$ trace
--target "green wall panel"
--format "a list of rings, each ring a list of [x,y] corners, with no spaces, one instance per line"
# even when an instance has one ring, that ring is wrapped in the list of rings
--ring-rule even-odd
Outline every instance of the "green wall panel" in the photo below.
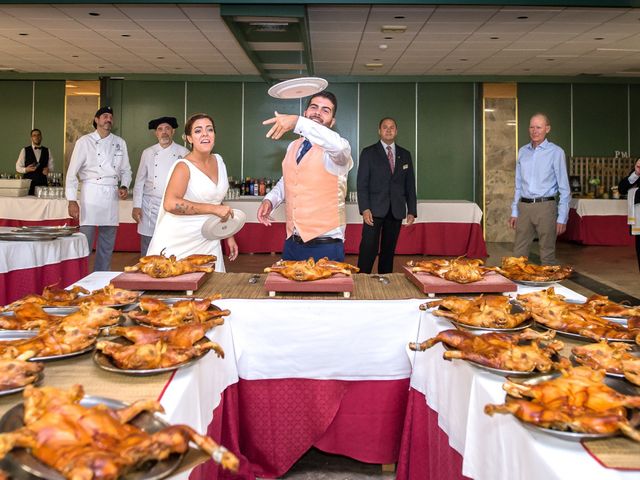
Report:
[[[39,128],[43,135],[43,144],[49,148],[53,156],[55,163],[54,167],[55,171],[59,172],[63,171],[64,129],[65,89],[65,81],[36,81],[35,88],[34,128]]]
[[[530,141],[528,131],[529,121],[532,115],[539,112],[544,113],[549,117],[552,127],[548,139],[563,148],[567,157],[571,156],[571,85],[567,84],[518,84],[517,88],[518,112],[518,136],[517,143],[519,148]]]
[[[341,84],[335,83],[328,86],[327,90],[335,94],[338,102],[338,107],[334,129],[344,138],[348,140],[350,144],[352,157],[354,161],[354,166],[348,176],[348,189],[352,191],[356,191],[357,173],[357,162],[359,154],[357,142],[358,132],[358,97],[358,88],[357,84],[349,84],[345,83]],[[304,108],[308,99],[304,99],[304,103],[302,108]]]
[[[629,151],[630,156],[635,157],[640,156],[640,85],[631,85],[629,94],[630,98],[630,153]]]
[[[418,90],[418,152],[417,156],[418,199],[456,199],[473,200],[474,168],[473,164],[474,160],[474,84],[468,83],[420,83]]]
[[[627,86],[612,84],[573,84],[574,149],[573,156],[613,156],[616,150],[626,151],[628,143],[628,133]]]
[[[185,82],[125,81],[122,84],[122,104],[121,111],[114,110],[114,124],[120,133],[115,132],[124,138],[127,144],[131,164],[135,178],[142,150],[158,142],[153,131],[148,129],[148,121],[161,116],[173,116],[177,118],[180,126],[184,125],[184,90]],[[173,140],[182,144],[181,134],[182,130],[178,128]],[[113,99],[117,98],[116,92],[112,91]]]
[[[30,132],[32,123],[32,103],[33,81],[1,81],[0,86],[0,102],[2,114],[2,128],[0,128],[0,143],[3,153],[0,159],[0,172],[14,174],[16,162],[21,148],[30,144]]]
[[[274,112],[299,115],[301,111],[301,100],[281,100],[270,97],[267,93],[269,86],[265,83],[245,83],[244,149],[244,176],[257,177],[268,177],[278,180],[281,176],[281,165],[288,143],[298,137],[292,133],[286,134],[282,139],[275,141],[265,137],[271,126],[263,126],[262,121],[274,117]]]
[[[241,177],[242,149],[242,83],[187,82],[187,117],[193,114],[202,112],[210,114],[214,119],[216,126],[216,139],[214,151],[222,156],[226,164],[228,175],[237,178]],[[183,133],[184,122],[180,121],[180,133]]]
[[[416,103],[416,88],[414,83],[376,83],[372,84],[360,84],[360,113],[359,146],[360,151],[367,146],[379,141],[378,126],[380,119],[386,116],[396,118],[398,131],[397,143],[407,149],[415,156],[416,134],[416,117],[415,113]]]

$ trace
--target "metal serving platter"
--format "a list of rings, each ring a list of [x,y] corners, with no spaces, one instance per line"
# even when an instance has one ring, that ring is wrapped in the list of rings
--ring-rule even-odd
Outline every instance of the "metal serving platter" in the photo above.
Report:
[[[532,431],[543,433],[568,441],[576,441],[607,438],[622,435],[618,432],[605,434],[597,433],[589,433],[558,430],[542,427],[529,423],[521,421],[514,416],[524,427]],[[605,377],[604,383],[615,390],[625,395],[636,395],[640,394],[640,388],[636,387],[622,379],[610,377]],[[514,379],[515,382],[523,384],[535,385],[555,378],[561,375],[558,371],[554,373],[540,374],[524,379]],[[507,402],[514,397],[506,395]],[[630,417],[632,414],[632,409],[627,409]]]
[[[16,393],[21,392],[25,389],[27,385],[39,385],[44,378],[44,372],[41,371],[37,374],[36,379],[32,382],[19,387],[15,387],[10,389],[0,390],[0,397],[10,395]]]
[[[624,374],[622,373],[616,373],[608,371],[605,371],[606,375],[612,377],[616,378],[625,379],[626,378]],[[569,358],[574,365],[585,365],[578,361],[577,357],[572,353]],[[640,357],[640,350],[638,349],[633,349],[630,351],[628,351],[628,353],[636,357]]]
[[[38,334],[40,330],[39,328],[34,328],[29,330],[21,329],[6,329],[0,328],[0,340],[8,340],[17,339],[16,335],[26,335],[18,338],[28,338],[34,336]],[[122,314],[120,314],[116,323],[109,325],[99,327],[100,330],[115,326],[122,325],[126,322],[127,318]],[[1,316],[11,316],[12,312],[3,312]],[[57,315],[63,318],[67,315]]]
[[[179,325],[165,326],[159,326],[134,317],[128,317],[133,323],[158,330],[169,330],[192,323],[192,321],[186,322]],[[158,299],[170,306],[178,302],[187,300],[190,301],[204,300],[203,298],[195,297],[167,297]],[[135,307],[127,309],[127,313],[134,311],[137,313],[143,313],[138,303]],[[213,304],[211,304],[208,309],[214,311],[222,311],[219,307]]]
[[[29,233],[31,232],[22,233],[0,232],[0,240],[9,241],[49,241],[57,239],[59,235],[51,233]]]
[[[512,328],[487,327],[470,325],[448,317],[442,317],[438,316],[438,318],[446,319],[459,329],[471,331],[478,334],[492,332],[517,332],[533,326],[535,322],[531,318],[526,320],[517,326]],[[515,302],[511,302],[512,307],[511,310],[511,314],[523,313],[525,310],[521,305]]]
[[[563,331],[550,328],[539,322],[534,322],[535,326],[545,330],[555,331],[557,335],[564,337],[583,341],[592,342],[596,342],[600,341],[576,333]],[[602,339],[612,342],[628,343],[635,344],[635,339],[623,339],[611,338],[607,337]]]
[[[68,227],[46,226],[24,226],[10,231],[14,233],[29,234],[41,234],[54,235],[57,237],[67,237],[79,232],[79,227]]]
[[[546,281],[533,281],[521,280],[509,279],[512,280],[512,281],[525,286],[538,287],[549,287],[557,284],[565,279],[560,280]]]
[[[38,356],[30,358],[28,361],[38,362],[42,362],[65,359],[68,358],[81,355],[90,352],[95,347],[95,341],[91,345],[80,350],[63,354],[46,356]],[[39,331],[35,330],[28,331],[26,330],[4,330],[0,332],[0,341],[20,340],[32,338],[38,335]]]
[[[190,366],[206,355],[209,351],[197,356],[193,357],[187,361],[170,367],[151,369],[124,369],[120,368],[113,363],[110,357],[98,350],[95,350],[93,356],[94,363],[100,368],[107,371],[117,373],[135,376],[149,376],[173,371],[179,368]],[[130,345],[133,343],[124,337],[117,337],[111,338],[109,340],[123,345],[124,346]],[[195,343],[195,345],[211,341],[205,336]]]
[[[2,463],[3,468],[9,473],[12,479],[21,480],[43,479],[50,480],[64,480],[64,476],[35,458],[28,449],[16,449],[9,452],[5,457]],[[171,454],[166,460],[151,463],[147,462],[139,469],[118,478],[121,480],[159,480],[171,475],[179,466],[185,454]],[[8,432],[16,430],[24,426],[24,407],[22,403],[10,409],[0,420],[0,432]],[[148,433],[153,433],[167,427],[167,423],[157,416],[144,411],[129,422]],[[90,407],[103,404],[112,409],[120,409],[127,405],[119,400],[93,396],[85,396],[79,404]]]

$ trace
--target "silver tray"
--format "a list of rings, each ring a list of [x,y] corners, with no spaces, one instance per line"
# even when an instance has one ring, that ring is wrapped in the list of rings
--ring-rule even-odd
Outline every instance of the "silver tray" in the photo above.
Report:
[[[523,330],[527,328],[531,328],[534,324],[533,320],[531,319],[526,320],[516,327],[510,328],[503,328],[481,327],[470,325],[465,324],[447,317],[439,317],[449,321],[453,324],[458,328],[462,330],[469,330],[479,334],[485,332],[515,332]]]
[[[544,433],[564,440],[573,441],[608,438],[621,435],[620,432],[611,433],[607,434],[578,432],[558,430],[537,426],[533,424],[522,421],[514,416],[517,421],[526,428],[532,431],[537,432]],[[640,388],[636,387],[624,380],[606,376],[603,382],[615,390],[626,395],[638,395],[640,392]],[[524,379],[517,379],[516,383],[535,385],[562,375],[558,372],[552,373],[540,374]],[[513,397],[506,395],[506,401]],[[630,416],[631,414],[631,409],[627,409]]]
[[[9,241],[49,241],[54,240],[58,238],[58,234],[32,233],[20,233],[0,232],[0,240]]]
[[[40,357],[33,357],[29,359],[29,361],[40,362],[44,362],[51,361],[60,360],[81,355],[89,352],[93,350],[95,346],[95,341],[94,343],[83,349],[73,352],[63,354],[46,356]]]
[[[34,336],[38,334],[40,330],[39,328],[35,328],[30,330],[18,329],[6,329],[0,328],[0,340],[7,340],[21,338],[28,338]],[[120,314],[117,322],[111,325],[99,327],[100,331],[110,327],[122,325],[127,321],[126,317],[122,314]],[[10,316],[14,312],[9,311],[7,312],[3,312],[0,316]],[[14,335],[24,335],[26,336],[17,337]],[[63,317],[67,315],[65,315],[59,315]],[[66,307],[59,307],[62,308],[68,308]]]
[[[26,387],[28,385],[39,385],[42,381],[44,378],[44,372],[40,371],[42,372],[39,372],[34,382],[29,383],[22,386],[4,390],[0,390],[0,397],[5,396],[23,391]]]
[[[612,377],[616,378],[625,379],[626,378],[624,374],[622,373],[618,373],[610,372],[605,370],[606,375]],[[572,353],[571,354],[569,358],[574,365],[585,365],[578,361],[576,356]],[[640,357],[640,350],[634,349],[627,353],[629,353],[635,356]]]
[[[139,370],[131,369],[121,369],[114,364],[109,356],[96,349],[93,355],[93,362],[100,368],[107,371],[117,373],[135,376],[147,376],[159,374],[176,370],[179,368],[190,366],[210,352],[208,351],[185,362],[169,367],[153,369],[143,369]],[[124,345],[130,345],[133,343],[123,337],[116,337],[109,340]],[[205,336],[194,344],[198,344],[211,341]]]
[[[525,286],[540,287],[549,287],[557,284],[565,279],[561,280],[545,281],[535,281],[519,280],[509,279],[518,284],[520,284]]]
[[[15,480],[30,479],[64,480],[63,476],[37,459],[26,449],[16,449],[11,451],[5,456],[2,465]],[[120,477],[119,480],[159,480],[172,474],[179,466],[185,454],[173,454],[165,460],[153,463],[144,463],[144,470],[137,470]],[[0,420],[0,432],[8,432],[13,431],[24,426],[23,418],[24,414],[24,407],[22,403],[10,409]],[[156,415],[144,412],[134,418],[130,423],[140,428],[146,432],[153,433],[169,425]],[[125,407],[125,403],[117,400],[94,396],[86,396],[81,400],[80,404],[87,407],[103,404],[112,409],[119,409]]]
[[[57,237],[67,237],[79,232],[79,228],[68,227],[40,226],[42,227],[35,226],[31,227],[22,227],[11,231],[12,233],[27,234],[41,234],[54,235]]]
[[[545,330],[555,331],[557,335],[568,338],[576,339],[589,342],[596,342],[600,341],[576,333],[563,331],[550,328],[539,322],[534,322],[535,326]],[[603,340],[614,342],[628,343],[635,344],[635,339],[624,339],[608,338],[608,337]]]
[[[193,320],[183,323],[179,325],[171,326],[160,326],[154,325],[143,320],[128,316],[129,319],[134,323],[138,325],[147,327],[152,328],[158,330],[169,330],[177,328],[183,325],[187,325],[193,323]],[[202,298],[190,297],[170,297],[166,298],[160,298],[161,301],[169,305],[173,305],[179,301],[188,300],[203,300]],[[127,309],[126,313],[134,311],[138,313],[143,313],[138,304],[136,307]],[[211,304],[208,310],[217,311],[222,311],[218,306]]]

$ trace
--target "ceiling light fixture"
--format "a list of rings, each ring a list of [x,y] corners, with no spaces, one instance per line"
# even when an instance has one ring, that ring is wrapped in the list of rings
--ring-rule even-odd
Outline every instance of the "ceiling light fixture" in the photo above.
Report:
[[[30,34],[26,33],[19,33],[20,36],[27,36]]]
[[[384,33],[402,33],[406,32],[407,28],[407,26],[403,25],[383,25],[381,28],[381,32]]]
[[[368,68],[380,68],[384,66],[382,63],[367,63],[364,65]]]
[[[395,18],[393,19],[403,19],[406,17],[403,15],[398,15],[393,17]]]
[[[527,16],[518,16],[517,19],[522,20],[530,18]]]
[[[77,55],[72,55],[72,58],[79,58],[79,56]]]
[[[131,37],[131,35],[129,34],[121,34],[121,37]]]
[[[595,37],[594,40],[601,41],[599,40],[604,40],[604,37]]]
[[[495,111],[495,109],[491,108],[486,108],[485,107],[484,112],[489,113],[491,113]]]
[[[88,15],[93,16],[100,16],[101,14],[97,12],[89,12]]]
[[[12,67],[0,67],[0,71],[13,71],[16,70]]]
[[[493,37],[490,37],[491,40],[497,40],[500,38],[496,36]]]
[[[634,49],[628,48],[630,49],[624,48],[597,48],[596,51],[601,51],[606,52],[610,51],[611,52],[640,52],[640,49]]]
[[[380,44],[379,47],[382,50],[384,50],[388,48],[388,45],[384,44]]]

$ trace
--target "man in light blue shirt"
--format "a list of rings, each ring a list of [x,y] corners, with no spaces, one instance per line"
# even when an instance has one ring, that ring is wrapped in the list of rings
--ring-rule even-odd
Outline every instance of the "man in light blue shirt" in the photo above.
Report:
[[[515,186],[515,193],[509,225],[516,230],[514,249],[514,256],[529,256],[530,247],[537,234],[539,241],[540,258],[543,265],[556,265],[555,252],[556,237],[565,232],[571,195],[567,171],[565,154],[562,148],[548,141],[546,137],[551,128],[548,118],[545,114],[537,113],[531,117],[529,127],[530,143],[520,148],[516,165]]]

